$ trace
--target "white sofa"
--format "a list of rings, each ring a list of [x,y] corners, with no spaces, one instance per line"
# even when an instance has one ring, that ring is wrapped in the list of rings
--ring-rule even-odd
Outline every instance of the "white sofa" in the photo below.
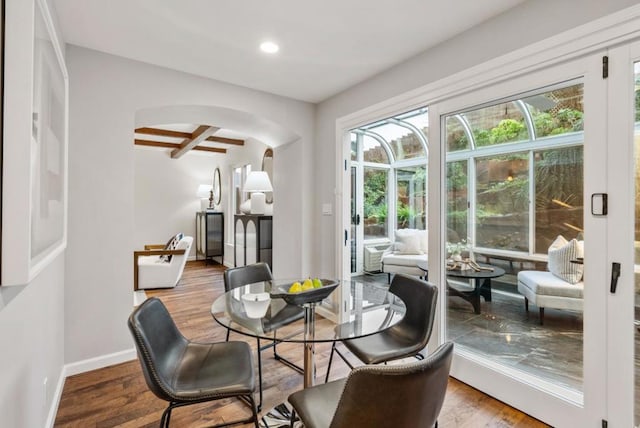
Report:
[[[529,301],[539,307],[540,324],[544,324],[544,308],[549,308],[582,311],[583,303],[584,283],[582,277],[583,272],[582,265],[571,261],[583,256],[583,241],[572,240],[568,241],[560,235],[548,250],[549,259],[548,266],[549,271],[522,271],[517,274],[518,292],[525,297],[525,309],[528,314]]]
[[[540,323],[542,325],[544,321],[544,308],[564,309],[581,311],[583,308],[583,302],[584,284],[582,280],[574,285],[562,279],[547,271],[522,271],[518,273],[518,292],[524,296],[525,300],[525,308],[528,313],[529,301],[539,307]]]
[[[397,229],[394,234],[394,243],[383,253],[381,261],[382,265],[382,272],[387,273],[389,277],[389,283],[392,275],[398,273],[423,277],[426,273],[417,267],[418,263],[427,261],[428,243],[428,231],[416,229]]]
[[[193,237],[187,236],[182,236],[173,244],[169,243],[165,245],[145,245],[145,251],[134,251],[134,290],[142,289],[165,288],[171,288],[176,286],[182,275],[191,247],[193,241]]]

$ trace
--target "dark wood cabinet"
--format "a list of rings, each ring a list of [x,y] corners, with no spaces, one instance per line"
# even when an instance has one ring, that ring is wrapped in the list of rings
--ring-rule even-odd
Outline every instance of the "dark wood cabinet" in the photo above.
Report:
[[[196,213],[196,259],[203,259],[215,261],[213,257],[220,257],[219,262],[221,265],[224,261],[224,213],[215,211],[202,211]]]
[[[244,214],[245,215],[235,215],[234,222],[234,226],[235,266],[243,266],[259,262],[267,262],[273,272],[272,255],[272,216]]]

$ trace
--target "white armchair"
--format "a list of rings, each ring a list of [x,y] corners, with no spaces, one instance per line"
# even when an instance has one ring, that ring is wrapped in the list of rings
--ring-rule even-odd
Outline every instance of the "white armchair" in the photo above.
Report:
[[[419,276],[424,275],[424,272],[418,268],[418,262],[427,262],[428,242],[428,231],[415,229],[399,229],[394,232],[395,237],[394,242],[383,254],[381,260],[383,272],[388,274],[389,282],[391,282],[391,274],[399,273],[408,275]]]
[[[194,237],[178,235],[166,245],[145,245],[145,251],[134,251],[134,290],[157,288],[172,288],[176,286],[182,275],[191,247]],[[178,243],[171,244],[174,239]]]

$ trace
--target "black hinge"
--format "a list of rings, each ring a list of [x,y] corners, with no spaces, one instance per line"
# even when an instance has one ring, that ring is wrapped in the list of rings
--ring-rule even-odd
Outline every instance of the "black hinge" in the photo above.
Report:
[[[608,422],[606,420],[602,420],[602,428],[607,428],[608,426]]]
[[[603,56],[602,61],[602,75],[603,79],[604,79],[608,78],[609,70],[608,56]]]
[[[347,161],[345,158],[344,163],[344,167],[345,169],[343,170],[347,171]]]

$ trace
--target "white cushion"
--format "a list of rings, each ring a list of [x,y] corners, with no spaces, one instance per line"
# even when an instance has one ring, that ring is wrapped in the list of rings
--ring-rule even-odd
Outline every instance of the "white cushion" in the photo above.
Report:
[[[427,262],[427,256],[423,254],[411,254],[413,255],[399,254],[392,253],[390,254],[384,254],[382,261],[385,266],[393,265],[404,266],[413,266],[417,267],[417,263],[423,261]]]
[[[583,265],[569,262],[583,256],[583,246],[575,238],[568,242],[563,236],[559,235],[549,248],[548,253],[548,268],[551,273],[571,284],[576,284],[582,279],[583,273]]]
[[[416,255],[425,254],[427,251],[428,239],[427,230],[409,229],[399,229],[395,231],[394,250],[395,254]]]
[[[584,283],[580,282],[573,284],[568,283],[550,272],[540,271],[520,271],[517,276],[519,289],[521,285],[526,286],[531,292],[537,295],[555,296],[559,297],[578,298],[583,299]]]
[[[584,284],[581,282],[574,284],[570,284],[554,275],[550,272],[540,271],[521,271],[518,275],[518,292],[524,296],[532,303],[541,308],[569,309],[578,311],[583,309],[583,298]]]

